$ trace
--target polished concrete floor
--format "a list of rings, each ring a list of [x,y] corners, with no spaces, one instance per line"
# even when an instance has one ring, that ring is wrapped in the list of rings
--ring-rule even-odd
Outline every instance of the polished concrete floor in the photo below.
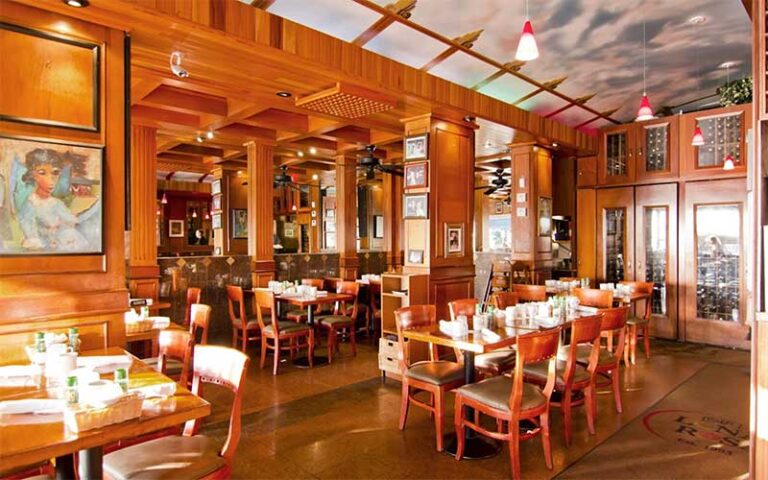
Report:
[[[257,349],[249,351],[253,361],[249,371],[242,416],[243,434],[238,448],[234,477],[241,478],[506,478],[510,477],[508,449],[488,460],[460,461],[434,450],[433,422],[425,411],[412,407],[405,432],[397,428],[400,405],[400,383],[390,380],[382,384],[377,367],[376,346],[363,340],[356,357],[351,356],[347,345],[342,345],[342,357],[329,366],[305,370],[283,362],[279,376],[273,377],[269,368],[259,370]],[[524,478],[656,478],[747,478],[749,365],[749,353],[688,344],[654,341],[651,360],[638,359],[638,365],[622,370],[624,413],[616,414],[609,390],[599,390],[597,435],[588,435],[583,409],[575,408],[573,444],[565,448],[560,411],[554,408],[552,419],[554,470],[546,470],[540,440],[536,438],[521,443],[521,467]],[[204,393],[214,403],[214,412],[203,431],[222,440],[226,434],[230,396],[210,388]],[[453,395],[449,397],[446,431],[452,431]]]

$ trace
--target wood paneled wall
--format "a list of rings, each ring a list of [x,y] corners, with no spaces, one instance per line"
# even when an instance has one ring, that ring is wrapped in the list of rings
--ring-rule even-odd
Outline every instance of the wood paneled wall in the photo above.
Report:
[[[253,267],[252,282],[254,287],[265,287],[275,274],[275,266],[272,230],[273,214],[273,146],[250,141],[247,145],[248,159],[248,189],[247,194],[248,206],[248,253],[252,258]]]
[[[100,84],[97,107],[99,115],[98,129],[94,131],[73,129],[47,125],[0,121],[0,128],[5,135],[9,135],[104,146],[103,197],[103,255],[86,255],[31,257],[0,257],[0,345],[17,350],[20,344],[30,343],[35,330],[45,329],[58,330],[74,325],[84,325],[88,345],[120,345],[125,341],[122,314],[127,308],[126,270],[124,240],[125,198],[124,119],[123,32],[22,5],[6,0],[0,0],[0,21],[59,37],[98,44],[100,61],[96,77]],[[35,36],[29,41],[40,42],[40,48],[26,51],[21,55],[7,55],[6,45],[1,44],[4,68],[25,73],[25,81],[36,88],[14,91],[15,98],[35,111],[26,113],[43,120],[58,120],[55,113],[85,107],[81,97],[91,90],[85,86],[83,91],[61,88],[55,95],[36,98],[41,87],[33,65],[46,63],[53,68],[86,68],[80,63],[69,63],[66,57],[52,61],[41,56],[52,52],[45,47],[46,38]],[[13,113],[4,103],[0,108],[2,114]],[[93,71],[82,71],[79,75],[90,76]]]

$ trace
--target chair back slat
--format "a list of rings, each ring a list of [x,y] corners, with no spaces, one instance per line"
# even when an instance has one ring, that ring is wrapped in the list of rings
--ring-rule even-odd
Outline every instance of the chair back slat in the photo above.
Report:
[[[606,308],[611,308],[613,304],[613,292],[609,290],[577,288],[574,291],[574,295],[578,298],[581,305],[603,309]]]
[[[515,306],[518,302],[518,295],[513,292],[495,292],[491,297],[491,302],[495,308],[503,310],[510,306]]]
[[[199,304],[201,300],[201,289],[197,287],[189,287],[186,292],[186,300],[185,309],[184,326],[190,326],[191,310],[191,306],[194,304]]]
[[[273,332],[276,337],[279,333],[279,325],[276,313],[275,302],[276,302],[275,297],[273,292],[269,290],[260,289],[255,291],[255,308],[258,323],[262,333],[267,325],[272,325]],[[264,321],[265,310],[270,316],[268,323]]]
[[[175,329],[167,329],[160,332],[158,338],[158,366],[161,373],[165,374],[167,371],[167,363],[168,359],[173,359],[182,363],[182,368],[178,383],[184,387],[188,387],[188,378],[191,360],[193,355],[194,339],[188,331]]]
[[[340,294],[352,295],[353,299],[351,300],[353,307],[350,316],[353,320],[357,318],[358,308],[358,299],[360,291],[360,284],[355,281],[338,281],[336,292]],[[340,310],[337,305],[336,314],[345,314],[348,301],[340,302],[344,309]]]
[[[226,289],[228,306],[228,311],[231,323],[234,325],[239,317],[244,329],[247,322],[246,318],[243,292],[242,287],[234,285],[226,285]],[[236,303],[238,307],[234,307]]]
[[[305,286],[315,287],[319,290],[322,290],[325,284],[325,280],[321,278],[305,278],[301,279],[301,284]]]
[[[193,340],[197,344],[207,344],[212,308],[208,305],[197,303],[190,305],[190,318],[189,331],[192,335]]]
[[[513,375],[513,386],[509,401],[511,411],[519,413],[523,394],[523,372],[525,364],[545,361],[549,361],[547,382],[543,391],[549,402],[555,383],[556,364],[561,328],[557,327],[540,332],[531,333],[519,336],[516,343],[516,365]]]
[[[546,300],[546,287],[542,285],[526,285],[516,284],[512,286],[515,293],[516,293],[520,302],[537,302]]]
[[[601,332],[609,332],[614,333],[618,331],[619,335],[617,346],[614,351],[614,358],[618,366],[618,363],[622,357],[625,342],[626,328],[625,328],[630,306],[622,306],[620,307],[601,309],[600,311],[603,315],[603,319],[601,325]]]
[[[395,310],[395,321],[399,345],[403,356],[400,359],[401,371],[405,372],[410,365],[409,352],[405,342],[403,332],[416,329],[432,327],[437,324],[436,306],[432,305],[413,305]],[[430,358],[434,360],[436,352],[436,346],[430,345]]]
[[[476,311],[476,306],[478,303],[477,299],[473,298],[467,298],[463,299],[454,300],[448,303],[451,320],[455,320],[458,315],[466,315],[471,323],[472,318]]]
[[[599,353],[601,333],[601,328],[603,320],[603,313],[580,318],[573,321],[571,325],[571,334],[570,343],[571,347],[568,352],[564,375],[565,382],[568,383],[574,374],[577,362],[578,344],[591,344],[591,349],[587,369],[591,376],[594,374],[597,364]]]

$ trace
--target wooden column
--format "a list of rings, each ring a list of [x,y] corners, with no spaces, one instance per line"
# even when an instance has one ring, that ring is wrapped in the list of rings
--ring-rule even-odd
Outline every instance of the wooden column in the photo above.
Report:
[[[128,281],[131,295],[150,296],[156,300],[159,295],[159,267],[157,261],[157,245],[156,232],[157,210],[156,147],[156,128],[136,125],[131,125],[130,209],[131,227],[129,238]]]
[[[549,204],[550,227],[551,229],[552,187],[552,158],[550,150],[531,144],[512,148],[511,174],[512,222],[512,260],[525,262],[531,267],[535,283],[542,283],[551,277],[552,261],[552,248],[551,235],[542,235],[539,226],[539,206]]]
[[[336,158],[336,220],[337,250],[339,254],[339,276],[346,280],[353,280],[357,278],[359,263],[357,255],[356,241],[357,195],[356,159],[339,154]]]
[[[385,174],[383,177],[383,205],[385,249],[387,253],[387,271],[401,271],[403,264],[403,241],[402,237],[403,231],[402,205],[403,183],[403,178],[398,176]]]
[[[428,133],[428,187],[405,191],[404,203],[411,194],[428,194],[428,219],[405,219],[404,262],[404,273],[429,274],[429,303],[437,305],[439,318],[448,318],[447,303],[455,299],[472,297],[474,293],[474,265],[472,243],[472,222],[474,211],[474,130],[478,127],[473,123],[444,119],[430,114],[403,120],[407,137]],[[449,231],[460,232],[458,251],[449,251],[447,240]],[[408,253],[412,250],[423,251],[423,263],[412,263]]]
[[[273,146],[268,144],[253,142],[246,143],[248,163],[247,173],[248,181],[248,253],[251,257],[252,265],[252,283],[254,287],[264,287],[275,277],[275,266],[273,246]]]
[[[228,238],[228,217],[227,213],[229,212],[228,197],[226,194],[226,189],[228,182],[224,169],[220,166],[213,169],[211,173],[215,183],[218,180],[220,187],[220,193],[212,194],[212,197],[220,197],[220,209],[212,211],[212,215],[219,217],[221,228],[214,228],[214,236],[213,240],[214,250],[214,255],[228,255],[228,251],[226,239]]]

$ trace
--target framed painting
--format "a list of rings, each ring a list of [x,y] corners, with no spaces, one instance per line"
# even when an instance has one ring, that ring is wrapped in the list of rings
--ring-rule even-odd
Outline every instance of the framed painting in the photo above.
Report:
[[[233,239],[248,239],[247,210],[248,209],[232,209],[232,217],[231,223],[232,227],[231,230]]]
[[[0,120],[94,132],[100,131],[100,46],[61,35],[0,22],[0,50],[4,53],[0,68],[0,78],[15,93],[0,96]],[[34,69],[35,81],[29,81],[30,68]]]
[[[462,256],[464,253],[464,224],[446,224],[445,229],[445,252],[446,257],[455,256]]]
[[[104,232],[103,201],[105,197],[103,177],[104,147],[53,141],[0,136],[0,256],[73,255],[100,255],[104,253]]]
[[[403,206],[404,210],[403,217],[405,219],[428,219],[428,196],[427,192],[422,194],[417,194],[405,195]]]
[[[211,194],[214,195],[221,194],[221,179],[214,179],[211,184]]]
[[[404,161],[419,160],[424,160],[428,159],[428,134],[423,134],[421,135],[406,137],[404,140]]]
[[[184,220],[169,220],[169,232],[168,236],[173,238],[180,237],[184,237]]]
[[[424,264],[424,250],[417,250],[413,249],[408,251],[408,263],[413,264]]]
[[[212,208],[211,206],[212,211],[221,211],[222,209],[222,194],[212,195]]]
[[[379,239],[384,238],[384,216],[380,215],[374,215],[374,238]]]
[[[211,217],[211,227],[214,229],[221,229],[222,227],[222,215],[219,211],[219,213],[214,213]]]
[[[428,185],[428,162],[416,162],[412,164],[406,164],[404,168],[405,188],[426,188]]]

